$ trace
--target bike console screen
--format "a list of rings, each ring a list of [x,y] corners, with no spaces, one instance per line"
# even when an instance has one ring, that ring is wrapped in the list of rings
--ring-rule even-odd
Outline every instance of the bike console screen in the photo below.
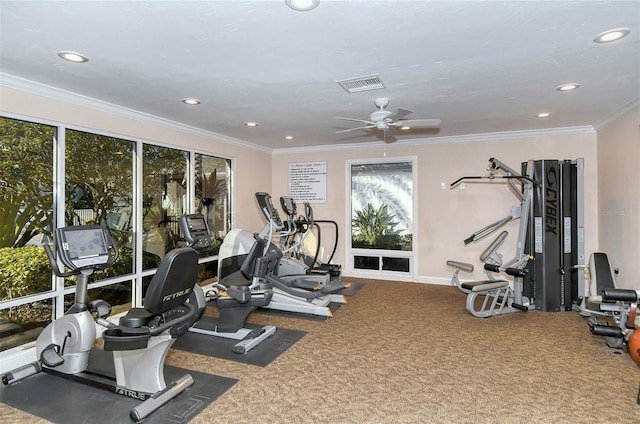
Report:
[[[87,225],[83,226],[62,227],[56,230],[57,235],[58,247],[61,259],[65,265],[71,269],[75,269],[92,265],[98,265],[107,263],[110,259],[111,255],[111,247],[106,234],[106,230],[98,225]]]
[[[208,225],[204,215],[198,214],[191,214],[189,215],[185,215],[180,218],[179,223],[180,228],[188,244],[197,250],[201,250],[212,246],[212,240]]]

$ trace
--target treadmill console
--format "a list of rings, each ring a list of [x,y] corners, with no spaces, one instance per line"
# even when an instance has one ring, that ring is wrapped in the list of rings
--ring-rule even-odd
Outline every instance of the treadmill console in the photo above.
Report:
[[[179,221],[180,228],[189,246],[197,250],[201,250],[209,248],[212,246],[212,239],[206,219],[203,214],[188,214],[181,217]]]

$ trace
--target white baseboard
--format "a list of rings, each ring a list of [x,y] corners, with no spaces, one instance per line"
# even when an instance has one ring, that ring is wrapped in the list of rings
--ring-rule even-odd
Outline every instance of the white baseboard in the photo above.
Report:
[[[442,285],[451,286],[451,278],[434,277],[424,276],[419,276],[416,278],[416,282],[426,284]]]

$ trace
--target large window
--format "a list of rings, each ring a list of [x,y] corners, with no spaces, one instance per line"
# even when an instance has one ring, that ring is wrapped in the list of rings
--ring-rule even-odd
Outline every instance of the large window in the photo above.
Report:
[[[399,160],[397,161],[353,162],[349,164],[351,187],[350,198],[351,202],[350,215],[351,233],[350,256],[351,272],[365,274],[375,272],[391,273],[400,276],[411,276],[413,268],[414,202],[414,160]]]
[[[214,249],[211,254],[217,254],[224,235],[230,230],[231,223],[230,206],[230,198],[231,164],[229,159],[209,156],[200,154],[195,154],[195,206],[197,213],[203,214],[206,218],[211,231],[215,239]]]
[[[34,340],[51,318],[53,313],[53,302],[41,294],[52,290],[52,280],[46,257],[39,245],[49,240],[53,226],[53,151],[56,132],[55,127],[0,117],[0,206],[0,304],[4,305],[0,310],[0,326],[1,330],[0,351]]]
[[[69,128],[53,123],[36,123],[0,116],[0,289],[0,352],[34,340],[50,320],[62,315],[71,304],[74,296],[75,278],[54,278],[42,245],[51,243],[54,227],[68,225],[100,224],[107,228],[118,245],[119,259],[111,268],[92,274],[88,296],[89,300],[100,299],[108,301],[116,314],[142,302],[145,287],[163,256],[171,249],[185,244],[177,224],[181,214],[199,212],[205,215],[219,244],[231,226],[231,163],[229,159],[122,138]],[[200,267],[201,279],[216,278],[217,249],[206,254]]]
[[[134,272],[135,247],[133,241],[132,217],[133,213],[134,167],[135,142],[76,130],[66,130],[65,135],[65,225],[99,224],[106,227],[117,244],[119,253],[118,261],[111,268],[91,274],[93,281],[129,275]],[[109,302],[115,311],[119,312],[131,306],[132,281],[130,276],[124,281],[95,288],[89,291],[88,300],[102,299]],[[65,309],[73,303],[73,294],[67,294],[64,303]],[[76,277],[70,277],[65,280],[65,286],[76,285]]]
[[[130,141],[73,130],[66,130],[65,165],[65,217],[66,225],[100,224],[106,226],[119,247],[120,258],[115,275],[129,274],[133,272],[134,256],[132,230],[133,196],[133,183],[134,143]],[[100,275],[93,278],[99,279]]]
[[[181,150],[144,144],[143,149],[143,203],[142,207],[143,239],[143,269],[156,268],[164,254],[177,246],[180,237],[178,218],[187,212],[187,179],[188,153]]]

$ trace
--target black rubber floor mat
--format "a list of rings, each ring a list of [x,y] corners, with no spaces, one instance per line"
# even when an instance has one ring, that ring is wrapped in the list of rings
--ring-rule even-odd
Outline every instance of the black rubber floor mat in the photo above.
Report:
[[[235,353],[231,350],[238,341],[236,340],[190,332],[177,339],[171,348],[184,351],[257,366],[266,366],[303,337],[307,332],[278,327],[275,333],[245,354]],[[216,318],[205,316],[198,323],[198,327],[211,329],[215,328]],[[261,326],[248,323],[247,328],[258,330]]]
[[[55,423],[76,424],[92,423],[111,424],[120,424],[130,422],[129,413],[140,401],[45,373],[39,373],[10,386],[0,386],[0,401],[15,408]],[[165,366],[165,378],[168,382],[189,373],[195,381],[193,385],[145,419],[144,423],[166,423],[179,424],[188,422],[235,384],[238,380],[169,366]]]

